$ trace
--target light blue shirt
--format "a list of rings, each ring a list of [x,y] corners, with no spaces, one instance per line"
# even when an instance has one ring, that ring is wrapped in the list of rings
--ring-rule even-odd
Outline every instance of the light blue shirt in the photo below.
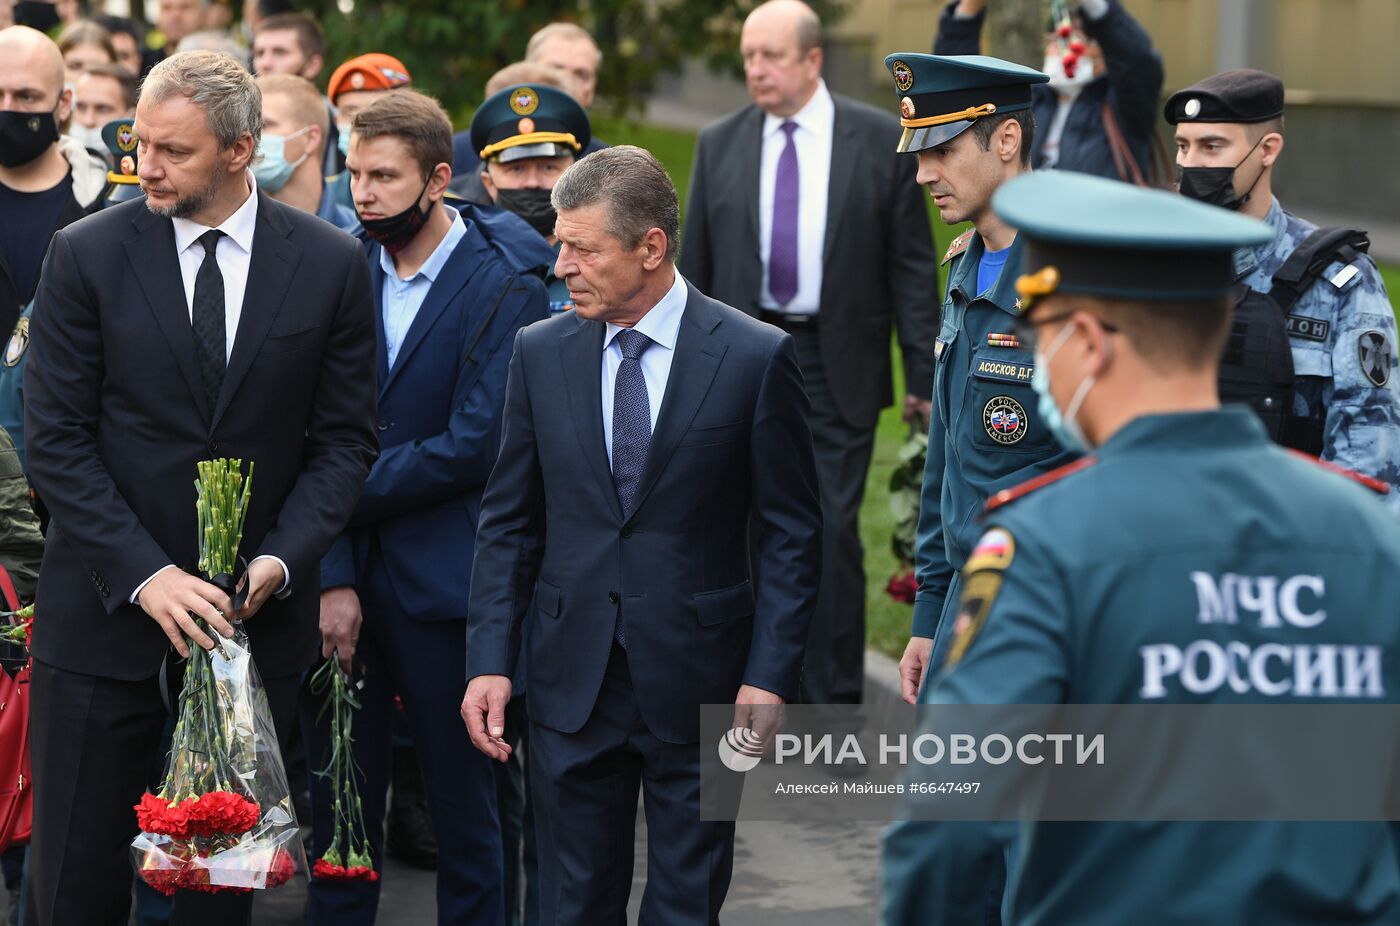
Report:
[[[687,284],[677,271],[672,286],[659,302],[639,320],[633,329],[649,337],[652,342],[641,355],[640,361],[648,393],[651,427],[654,432],[667,385],[680,325],[688,297]],[[601,381],[603,428],[610,467],[612,458],[613,399],[616,376],[622,360],[621,346],[616,341],[616,336],[624,328],[607,322],[604,343]]]
[[[421,306],[437,277],[466,232],[465,225],[459,213],[453,210],[452,225],[433,252],[415,274],[406,279],[400,279],[392,257],[386,249],[381,249],[380,260],[385,276],[381,298],[381,303],[387,354],[388,368],[393,368],[398,352]]]

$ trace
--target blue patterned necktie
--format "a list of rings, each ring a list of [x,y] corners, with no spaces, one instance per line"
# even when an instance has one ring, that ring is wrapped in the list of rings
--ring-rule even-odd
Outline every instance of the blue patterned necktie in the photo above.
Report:
[[[622,352],[622,359],[616,374],[613,398],[612,467],[617,496],[625,516],[630,515],[652,436],[649,395],[640,361],[641,355],[652,342],[646,335],[631,329],[624,329],[617,334],[616,339]]]
[[[645,335],[630,328],[617,333],[616,339],[622,352],[622,359],[616,374],[613,396],[612,426],[612,468],[617,496],[625,518],[631,514],[652,438],[651,419],[649,396],[640,360],[641,355],[653,342]],[[620,612],[614,634],[617,642],[625,647],[627,638]]]
[[[787,120],[780,128],[786,135],[786,142],[778,161],[774,187],[768,275],[769,291],[780,307],[787,305],[796,295],[798,288],[798,232],[800,189],[799,166],[793,134],[797,127],[796,123]]]

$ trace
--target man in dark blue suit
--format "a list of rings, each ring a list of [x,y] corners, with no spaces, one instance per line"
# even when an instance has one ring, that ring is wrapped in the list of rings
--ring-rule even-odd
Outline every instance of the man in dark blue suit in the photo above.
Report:
[[[451,126],[438,103],[414,90],[387,93],[354,116],[347,162],[357,211],[369,238],[378,350],[379,398],[377,426],[383,452],[371,470],[348,529],[322,563],[321,625],[324,655],[337,652],[342,663],[365,680],[354,728],[356,759],[366,775],[361,795],[373,859],[382,862],[384,808],[395,694],[402,700],[418,754],[438,846],[438,923],[496,926],[504,921],[501,848],[492,765],[474,749],[453,712],[464,687],[467,584],[482,493],[496,455],[512,338],[522,326],[547,317],[547,297],[541,279],[514,268],[543,264],[551,255],[547,244],[521,220],[501,213],[484,223],[473,206],[458,212],[441,202],[450,177]],[[379,883],[312,881],[308,923],[369,924],[375,920]],[[325,851],[335,830],[327,787],[319,779],[312,787],[317,854]],[[326,753],[327,720],[311,736],[314,763]],[[320,704],[304,705],[303,724],[316,725]]]
[[[500,455],[483,499],[468,619],[468,690],[461,709],[476,747],[499,761],[509,757],[502,721],[527,623],[524,668],[529,677],[531,787],[539,836],[542,922],[572,926],[623,922],[632,875],[635,810],[641,786],[648,824],[648,883],[641,910],[642,923],[716,924],[732,871],[734,824],[700,820],[699,705],[735,703],[736,722],[768,736],[784,702],[795,697],[818,581],[821,521],[805,395],[791,337],[699,293],[674,270],[680,220],[676,193],[662,166],[642,149],[623,145],[596,153],[568,168],[552,191],[561,248],[555,272],[568,286],[576,309],[518,333],[510,370]]]

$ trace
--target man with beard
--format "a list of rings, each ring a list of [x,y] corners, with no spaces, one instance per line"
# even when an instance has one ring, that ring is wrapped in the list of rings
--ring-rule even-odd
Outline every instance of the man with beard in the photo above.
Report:
[[[519,84],[494,93],[475,113],[470,128],[473,146],[482,159],[481,183],[493,203],[522,217],[554,247],[557,256],[559,245],[554,230],[556,216],[549,195],[559,177],[590,144],[592,130],[585,110],[570,94],[543,84]],[[573,308],[566,284],[551,273],[547,279],[552,316]]]
[[[125,923],[132,891],[128,846],[137,829],[132,807],[142,793],[166,723],[167,683],[179,686],[175,658],[234,633],[229,621],[244,620],[274,723],[284,737],[293,719],[300,675],[316,656],[319,562],[346,524],[376,453],[373,314],[368,269],[360,244],[317,218],[259,195],[249,168],[261,131],[261,98],[250,74],[226,55],[197,52],[174,55],[151,70],[138,103],[139,173],[146,197],[103,210],[54,235],[39,286],[25,381],[29,471],[52,516],[37,593],[46,628],[33,645],[31,750],[35,782],[30,902],[34,922],[55,926]],[[241,548],[247,601],[238,611],[223,590],[191,573],[197,558],[195,464],[219,456],[257,465]],[[179,893],[175,894],[173,923],[250,923],[252,895]]]

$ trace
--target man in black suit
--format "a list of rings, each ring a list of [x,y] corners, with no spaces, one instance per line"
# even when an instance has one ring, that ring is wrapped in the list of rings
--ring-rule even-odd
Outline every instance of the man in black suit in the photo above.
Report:
[[[137,830],[132,806],[143,790],[168,714],[161,695],[171,645],[186,655],[185,633],[208,649],[214,642],[192,622],[198,615],[218,634],[231,635],[230,619],[245,620],[277,729],[284,734],[293,717],[299,676],[317,653],[319,561],[347,522],[374,457],[375,335],[367,265],[359,244],[325,222],[259,195],[247,166],[260,138],[262,99],[250,75],[225,55],[199,52],[175,55],[155,67],[144,83],[136,119],[144,200],[116,206],[72,225],[53,238],[37,297],[26,386],[29,471],[53,513],[36,598],[44,619],[33,648],[32,755],[36,785],[29,922],[45,924],[125,924],[131,887],[127,845]],[[243,541],[248,601],[237,614],[225,593],[192,574],[197,556],[193,482],[197,460],[225,456],[257,463]],[[247,922],[251,896],[176,894],[175,922]]]
[[[633,868],[633,832],[639,785],[645,794],[649,860],[642,923],[715,924],[732,871],[734,824],[700,820],[700,748],[700,704],[735,704],[736,723],[768,736],[784,702],[795,697],[820,564],[820,515],[806,404],[791,337],[701,294],[673,266],[679,222],[677,195],[659,162],[642,149],[624,145],[595,153],[569,167],[552,190],[561,249],[555,272],[568,286],[576,309],[519,332],[509,374],[501,451],[483,499],[468,613],[468,688],[461,712],[479,749],[504,762],[504,714],[522,645],[529,688],[531,786],[539,835],[542,923],[585,926],[624,920]]]
[[[697,144],[679,270],[701,291],[791,332],[810,401],[824,524],[822,581],[804,668],[803,697],[809,704],[860,703],[863,686],[865,587],[859,515],[879,411],[892,402],[890,347],[892,320],[899,334],[906,385],[904,419],[929,415],[938,301],[936,267],[926,209],[910,161],[892,154],[901,129],[888,114],[829,93],[821,77],[821,24],[811,9],[798,0],[773,0],[756,8],[744,23],[741,44],[749,89],[754,103],[703,131]]]

